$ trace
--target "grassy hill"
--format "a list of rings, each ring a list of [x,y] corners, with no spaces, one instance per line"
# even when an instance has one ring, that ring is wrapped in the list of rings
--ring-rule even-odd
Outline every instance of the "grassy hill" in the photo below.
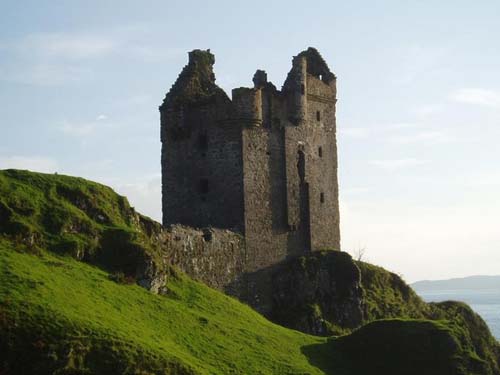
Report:
[[[16,358],[22,358],[23,373],[36,373],[40,368],[87,371],[94,373],[135,373],[139,370],[152,373],[283,373],[322,373],[309,364],[307,358],[301,351],[301,347],[325,342],[325,340],[286,329],[271,323],[246,306],[182,275],[177,275],[170,280],[168,296],[155,295],[138,286],[119,284],[109,279],[108,273],[70,258],[45,253],[35,256],[7,249],[9,244],[1,242],[1,255],[0,310],[3,353],[9,353],[9,363],[14,363]]]
[[[434,310],[436,321],[412,318],[410,308],[404,319],[376,320],[385,317],[382,309],[375,310],[375,304],[391,298],[388,304],[397,316],[399,292],[390,297],[378,292],[368,293],[370,288],[382,288],[386,274],[377,272],[366,286],[374,321],[345,336],[325,338],[308,335],[273,324],[245,305],[186,276],[167,265],[161,266],[166,282],[161,294],[154,294],[139,286],[137,264],[158,256],[158,249],[151,238],[150,226],[158,225],[134,212],[126,200],[104,186],[78,178],[10,170],[0,172],[0,374],[340,374],[495,374],[495,343],[490,343],[487,329],[479,324],[469,327],[467,322],[476,321],[473,315],[466,321],[457,321],[465,314],[453,305],[447,310]],[[478,332],[471,337],[471,328]]]

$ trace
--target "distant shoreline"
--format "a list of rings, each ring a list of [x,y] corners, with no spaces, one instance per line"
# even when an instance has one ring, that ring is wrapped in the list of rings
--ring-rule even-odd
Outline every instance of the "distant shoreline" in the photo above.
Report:
[[[477,275],[461,278],[455,278],[443,280],[422,280],[411,284],[411,287],[415,289],[418,292],[437,290],[442,291],[462,291],[467,290],[471,291],[500,290],[500,275],[491,276],[483,275]]]

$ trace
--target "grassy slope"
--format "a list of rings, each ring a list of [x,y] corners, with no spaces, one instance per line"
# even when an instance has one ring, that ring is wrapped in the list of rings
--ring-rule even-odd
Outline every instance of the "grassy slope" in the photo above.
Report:
[[[115,374],[328,374],[349,375],[371,373],[371,367],[384,374],[398,374],[404,369],[406,374],[489,374],[484,362],[478,358],[465,334],[454,325],[445,321],[391,320],[376,321],[343,338],[331,339],[310,336],[278,326],[268,321],[245,305],[182,275],[178,275],[169,281],[170,293],[166,296],[155,295],[135,285],[125,285],[112,282],[104,271],[73,259],[44,252],[39,255],[27,254],[11,249],[7,241],[0,241],[0,358],[4,373]]]
[[[0,172],[0,372],[40,374],[50,373],[67,374],[101,373],[114,374],[227,374],[311,374],[328,373],[342,375],[370,373],[370,365],[377,365],[380,373],[433,373],[432,357],[438,355],[450,374],[491,374],[472,346],[470,335],[454,323],[411,320],[375,321],[340,339],[313,337],[275,325],[241,303],[171,270],[167,296],[154,295],[135,285],[123,285],[110,280],[108,272],[118,270],[133,276],[136,257],[153,256],[158,250],[150,240],[143,225],[156,225],[135,213],[126,200],[104,186],[78,178],[10,170]],[[420,301],[405,298],[405,289],[391,284],[384,272],[364,267],[366,303],[372,307],[371,318],[400,316],[414,318]],[[440,310],[435,319],[454,319],[453,310]],[[406,356],[394,356],[393,347],[405,348]],[[107,271],[77,260],[104,267]],[[376,311],[378,302],[383,308]],[[413,340],[403,339],[410,334]],[[370,272],[374,278],[368,283]]]
[[[420,319],[428,317],[430,310],[430,306],[426,303],[397,275],[377,266],[364,262],[357,261],[356,263],[361,272],[361,281],[364,291],[364,315],[367,322],[384,318],[407,318]]]
[[[302,346],[323,343],[324,339],[306,335],[273,324],[246,306],[220,293],[180,275],[169,282],[169,296],[153,295],[139,286],[118,284],[109,280],[108,273],[70,258],[44,253],[40,257],[9,250],[7,242],[0,242],[0,250],[0,308],[2,341],[10,337],[10,352],[15,356],[18,347],[27,361],[23,364],[61,368],[79,367],[99,372],[106,368],[107,361],[117,374],[119,366],[156,372],[162,369],[182,368],[191,369],[196,373],[266,373],[270,374],[305,373],[317,374],[322,372],[309,364],[307,358],[301,351]],[[32,350],[27,351],[23,344],[27,337]],[[15,337],[23,337],[17,344]],[[106,348],[114,348],[110,354]],[[31,354],[35,360],[28,359]]]
[[[59,175],[53,175],[14,170],[0,171],[0,233],[7,235],[12,240],[28,247],[34,252],[44,248],[59,254],[67,254],[79,259],[105,266],[135,277],[137,264],[147,258],[156,258],[158,251],[145,234],[144,225],[158,225],[151,220],[138,214],[130,206],[126,198],[118,195],[109,187],[85,179]]]

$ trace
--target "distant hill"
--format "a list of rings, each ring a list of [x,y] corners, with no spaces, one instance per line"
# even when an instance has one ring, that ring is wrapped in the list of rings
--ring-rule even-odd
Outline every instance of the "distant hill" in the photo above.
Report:
[[[493,289],[500,290],[500,275],[494,276],[477,275],[461,278],[455,278],[443,280],[425,280],[416,282],[410,285],[417,291],[447,290],[455,290],[459,289],[464,290],[476,290]]]

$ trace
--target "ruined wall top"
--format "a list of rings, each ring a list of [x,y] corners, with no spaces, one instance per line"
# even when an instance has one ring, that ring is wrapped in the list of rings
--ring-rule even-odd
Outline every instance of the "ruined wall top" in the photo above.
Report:
[[[190,105],[201,105],[214,103],[218,124],[230,124],[234,126],[262,124],[263,120],[262,106],[269,106],[264,100],[261,90],[281,101],[288,100],[289,121],[297,125],[306,120],[307,106],[307,96],[303,96],[305,92],[325,98],[336,98],[336,78],[320,54],[315,48],[310,47],[294,57],[292,66],[280,92],[267,78],[265,70],[257,70],[253,78],[253,88],[237,88],[232,90],[232,101],[228,96],[215,82],[215,76],[213,68],[215,61],[215,56],[208,50],[195,49],[189,53],[189,60],[165,98],[160,108],[163,115],[186,110]],[[309,91],[308,76],[316,78]],[[168,123],[180,125],[184,122],[170,119]],[[167,119],[168,115],[162,118]]]
[[[297,77],[294,76],[300,71],[300,65],[305,63],[307,73],[319,79],[326,84],[329,85],[336,80],[336,76],[329,68],[327,64],[319,52],[314,47],[309,47],[308,49],[301,52],[293,58],[293,66],[288,74],[284,84],[283,85],[283,91],[286,91],[293,87]]]
[[[186,104],[205,101],[217,94],[227,96],[222,89],[215,84],[215,75],[213,71],[213,66],[215,62],[215,57],[209,50],[203,50],[195,49],[189,53],[189,59],[188,63],[183,69],[173,86],[166,96],[159,110],[161,110],[167,107],[177,107]]]

